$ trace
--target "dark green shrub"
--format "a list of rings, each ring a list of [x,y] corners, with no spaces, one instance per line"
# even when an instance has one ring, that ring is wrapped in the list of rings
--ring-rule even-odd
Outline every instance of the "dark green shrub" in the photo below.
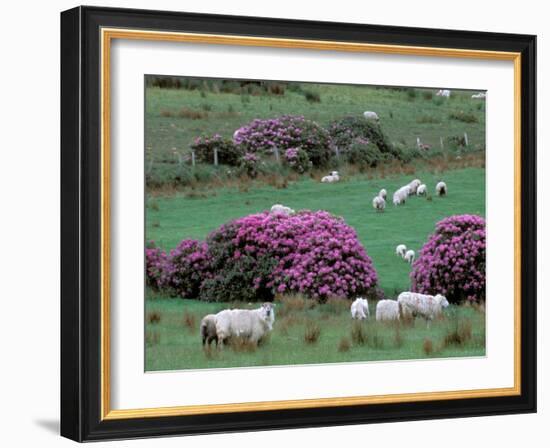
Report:
[[[462,111],[456,111],[449,114],[449,119],[451,119],[459,121],[466,123],[475,123],[479,122],[477,117],[474,113]]]
[[[217,149],[218,155],[218,163],[221,164],[233,166],[239,166],[241,157],[244,155],[244,151],[230,139],[226,139],[217,134],[213,136],[197,137],[191,147],[195,152],[198,161],[203,163],[214,164],[214,149]]]
[[[349,163],[356,165],[362,168],[374,167],[380,164],[385,157],[375,144],[361,138],[357,138],[349,147],[346,153],[347,159]]]

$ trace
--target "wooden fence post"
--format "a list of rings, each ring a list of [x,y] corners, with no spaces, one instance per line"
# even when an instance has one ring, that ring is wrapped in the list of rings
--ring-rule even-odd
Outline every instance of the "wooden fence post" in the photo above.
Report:
[[[419,149],[421,148],[421,144],[420,137],[417,137],[417,148]]]
[[[468,146],[469,146],[468,137],[467,133],[466,132],[464,133],[465,145]]]
[[[217,166],[218,166],[218,149],[216,148],[214,148],[214,165]]]
[[[335,151],[337,159],[341,158],[340,157],[339,147],[337,146],[335,146]]]
[[[193,151],[192,150],[191,155],[192,166],[195,167],[196,162],[195,155],[195,151]]]
[[[440,137],[440,143],[441,149],[444,149],[444,146],[443,137]]]
[[[278,147],[274,147],[274,150],[275,158],[278,164],[280,162],[280,158],[279,149]]]

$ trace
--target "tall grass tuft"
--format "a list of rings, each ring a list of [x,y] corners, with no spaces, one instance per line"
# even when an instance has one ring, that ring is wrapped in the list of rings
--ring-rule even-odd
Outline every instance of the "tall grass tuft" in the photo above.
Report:
[[[338,352],[347,352],[350,350],[351,346],[350,340],[346,337],[342,337],[339,342],[338,348]]]
[[[423,350],[426,355],[426,356],[430,356],[433,352],[434,351],[433,342],[430,338],[426,337],[423,342]]]
[[[157,311],[150,311],[147,315],[147,322],[150,324],[156,324],[160,323],[161,319],[161,313]]]
[[[183,317],[183,323],[186,328],[191,331],[195,331],[197,325],[196,324],[196,318],[195,314],[184,312]]]
[[[318,342],[321,333],[321,329],[318,324],[314,321],[308,321],[305,326],[304,339],[305,344],[314,344]]]

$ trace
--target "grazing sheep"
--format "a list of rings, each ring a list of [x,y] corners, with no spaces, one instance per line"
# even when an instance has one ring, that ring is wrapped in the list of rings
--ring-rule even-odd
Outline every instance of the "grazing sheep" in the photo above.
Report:
[[[225,341],[233,336],[242,338],[255,345],[267,334],[272,330],[275,316],[274,311],[273,304],[269,303],[264,303],[261,307],[253,310],[241,309],[237,309],[223,310],[216,315],[216,332],[218,339],[218,347],[223,347]]]
[[[368,319],[370,316],[369,308],[367,299],[359,297],[352,304],[350,309],[351,313],[352,319],[356,319],[361,320]]]
[[[213,314],[209,314],[204,317],[201,321],[200,328],[200,332],[202,339],[202,344],[204,347],[207,343],[209,348],[212,341],[215,341],[217,347],[218,343],[218,339],[216,331],[216,316]]]
[[[436,96],[440,96],[448,98],[451,96],[451,92],[450,90],[442,89],[436,93]]]
[[[276,214],[291,215],[295,214],[295,211],[289,207],[280,204],[276,204],[272,206],[270,211],[272,214]]]
[[[379,117],[378,114],[372,111],[365,111],[363,114],[366,120],[372,120],[377,122],[379,121]]]
[[[448,192],[446,183],[442,181],[441,181],[439,182],[438,182],[435,189],[438,196],[442,196],[447,195]]]
[[[393,204],[396,205],[400,205],[405,203],[410,193],[410,186],[408,185],[402,187],[395,192],[393,196]]]
[[[379,191],[378,196],[383,198],[385,201],[387,197],[387,192],[384,188]]]
[[[417,188],[421,185],[421,181],[419,179],[415,179],[408,184],[409,190],[409,195],[416,194],[417,190]]]
[[[322,183],[330,183],[337,182],[340,180],[339,173],[336,171],[332,171],[328,176],[324,176],[321,180]]]
[[[404,258],[407,250],[407,249],[405,244],[400,244],[396,247],[395,254]]]
[[[397,301],[393,300],[381,300],[377,303],[376,310],[376,321],[400,320],[399,305]]]
[[[474,94],[470,97],[473,99],[482,99],[486,98],[486,93],[482,92],[476,94]]]
[[[398,297],[397,301],[399,305],[400,317],[422,317],[427,321],[429,327],[429,322],[442,313],[443,309],[449,306],[447,299],[442,295],[438,294],[434,296],[411,292],[402,292]]]
[[[416,191],[417,196],[425,196],[427,193],[427,188],[426,184],[423,184],[419,185]]]
[[[383,212],[385,208],[386,204],[386,201],[380,196],[375,196],[373,199],[372,203],[374,210],[375,208],[377,212]]]
[[[415,258],[415,254],[414,250],[407,250],[404,257],[405,261],[412,265],[412,262],[413,264]]]

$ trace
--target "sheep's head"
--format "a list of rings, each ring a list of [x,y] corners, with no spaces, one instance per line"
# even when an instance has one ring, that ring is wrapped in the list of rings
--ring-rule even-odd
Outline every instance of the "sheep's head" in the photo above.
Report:
[[[435,297],[436,301],[440,304],[442,308],[445,308],[449,306],[449,302],[447,301],[446,297],[440,294],[437,294]]]
[[[268,302],[264,303],[263,303],[260,309],[262,318],[267,319],[271,319],[271,317],[274,317],[274,304]]]

